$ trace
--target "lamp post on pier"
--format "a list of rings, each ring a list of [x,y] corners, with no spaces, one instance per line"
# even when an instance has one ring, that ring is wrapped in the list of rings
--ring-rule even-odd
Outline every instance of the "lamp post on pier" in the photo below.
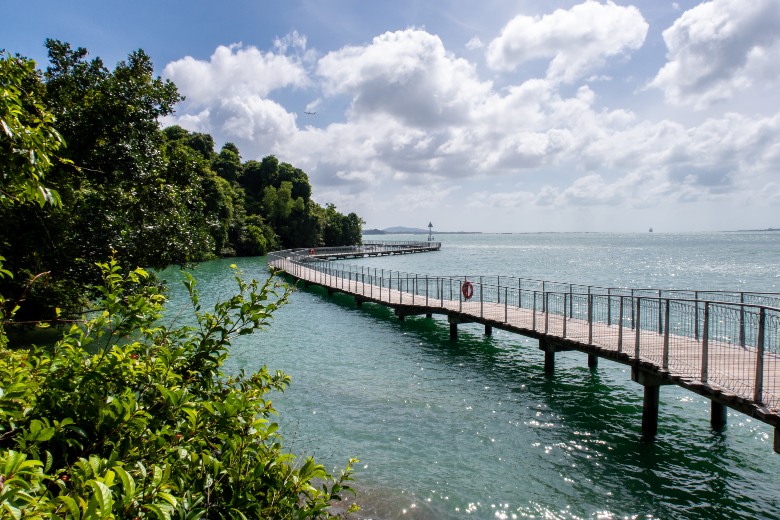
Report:
[[[430,221],[428,226],[429,228],[429,233],[428,242],[432,242],[434,237],[432,235],[432,228],[433,226],[431,222]]]

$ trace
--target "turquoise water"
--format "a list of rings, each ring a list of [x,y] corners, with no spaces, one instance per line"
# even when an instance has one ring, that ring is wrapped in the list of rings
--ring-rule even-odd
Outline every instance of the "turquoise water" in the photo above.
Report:
[[[555,375],[543,375],[543,355],[534,340],[496,330],[487,338],[479,325],[461,325],[458,343],[449,342],[449,327],[444,317],[396,319],[390,310],[369,303],[358,309],[350,297],[312,288],[298,290],[267,331],[235,343],[228,369],[252,371],[262,364],[291,374],[293,385],[274,399],[287,448],[299,455],[313,455],[329,468],[342,467],[350,456],[359,457],[356,475],[363,518],[391,519],[400,518],[780,518],[780,455],[772,453],[772,428],[739,413],[730,411],[728,428],[718,433],[709,428],[709,400],[675,387],[662,387],[659,432],[653,443],[640,435],[642,387],[631,382],[628,367],[602,360],[595,371],[588,370],[586,355],[575,352],[557,354]],[[441,252],[357,260],[351,263],[424,274],[498,274],[609,286],[780,291],[780,233],[441,235]],[[195,271],[204,299],[224,297],[232,291],[230,262],[257,277],[266,275],[265,258],[204,262]],[[177,306],[184,293],[174,284],[172,306]],[[409,236],[385,236],[389,239],[410,240]]]

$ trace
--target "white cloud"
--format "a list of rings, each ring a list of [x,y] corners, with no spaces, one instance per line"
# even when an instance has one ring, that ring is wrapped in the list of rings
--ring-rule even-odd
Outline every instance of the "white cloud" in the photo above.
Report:
[[[748,200],[759,190],[763,204],[780,204],[776,167],[780,159],[780,114],[757,116],[716,112],[694,124],[671,115],[653,120],[641,117],[628,106],[609,107],[615,100],[599,92],[605,84],[596,82],[573,89],[554,78],[529,78],[500,90],[479,76],[476,65],[447,51],[440,37],[414,28],[382,34],[363,46],[347,46],[319,57],[313,78],[306,78],[306,69],[295,59],[253,50],[241,58],[246,65],[296,71],[283,83],[252,84],[250,71],[236,70],[236,78],[222,77],[239,61],[240,47],[220,47],[209,62],[181,59],[165,69],[185,80],[179,87],[191,100],[175,119],[183,126],[237,142],[245,159],[272,153],[309,173],[318,201],[335,202],[343,211],[355,211],[369,219],[369,226],[377,225],[375,214],[394,219],[400,212],[425,220],[433,210],[462,220],[454,228],[486,228],[487,224],[469,221],[465,208],[495,220],[531,207],[541,215],[557,215],[557,209],[605,214],[627,208],[649,212],[660,205],[722,204]],[[284,99],[290,90],[314,84],[299,105],[318,110],[317,117],[297,118],[275,99]],[[581,63],[564,51],[581,80],[595,62],[609,55],[597,52]],[[587,2],[578,8],[613,9],[615,5]],[[196,77],[210,79],[213,99],[198,91],[208,89]],[[333,106],[350,106],[343,114],[333,115]],[[304,45],[300,37],[289,45]]]
[[[240,44],[233,44],[229,46],[218,46],[209,61],[197,60],[189,56],[170,63],[164,69],[164,76],[172,80],[187,97],[187,101],[190,105],[203,106],[211,104],[214,100],[235,96],[255,95],[266,98],[272,91],[288,87],[306,87],[311,85],[306,72],[299,62],[282,55],[263,52],[254,47],[245,47]]]
[[[410,125],[426,127],[467,121],[473,106],[489,93],[492,84],[478,80],[474,65],[446,51],[439,37],[418,29],[408,29],[403,31],[389,32],[374,38],[370,45],[346,47],[328,54],[320,59],[316,72],[323,80],[323,88],[326,95],[348,94],[352,99],[352,117],[357,118],[364,113],[389,115]]]
[[[293,88],[306,88],[312,85],[304,68],[298,60],[278,54],[263,52],[254,47],[244,47],[240,43],[227,46],[218,46],[208,62],[187,57],[169,63],[164,70],[164,76],[174,81],[186,98],[177,115],[167,119],[168,123],[181,125],[189,130],[212,133],[217,141],[234,141],[240,149],[253,148],[270,149],[277,141],[288,139],[295,130],[295,116],[291,114],[279,103],[268,99],[269,94],[280,89]],[[287,42],[276,46],[305,46],[305,40],[294,34]]]
[[[638,9],[632,6],[625,7],[609,2],[604,4],[589,0],[568,10],[559,9],[543,17],[517,16],[504,27],[500,35],[490,43],[487,52],[487,64],[497,71],[511,71],[527,61],[539,59],[551,59],[546,76],[552,80],[570,83],[602,67],[608,58],[620,55],[642,47],[649,27]]]
[[[472,37],[466,44],[466,48],[470,50],[474,50],[483,48],[484,44],[483,43],[479,37]]]
[[[776,0],[713,0],[701,4],[685,12],[663,34],[668,51],[668,61],[649,85],[662,89],[667,100],[675,104],[691,105],[697,108],[705,108],[718,101],[726,100],[757,83],[764,87],[776,85],[780,76],[777,65],[780,60],[780,3]]]

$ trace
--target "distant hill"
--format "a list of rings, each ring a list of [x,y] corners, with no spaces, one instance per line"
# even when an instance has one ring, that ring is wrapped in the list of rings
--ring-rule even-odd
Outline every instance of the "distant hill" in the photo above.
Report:
[[[387,228],[386,227],[383,231],[388,234],[428,234],[430,230],[424,229],[407,227],[399,226]]]
[[[395,226],[379,230],[381,229],[373,229],[363,230],[363,235],[372,235],[395,234],[423,234],[427,235],[430,231],[427,229],[406,227],[402,226]],[[433,234],[481,234],[481,232],[455,231],[437,231],[434,229]]]

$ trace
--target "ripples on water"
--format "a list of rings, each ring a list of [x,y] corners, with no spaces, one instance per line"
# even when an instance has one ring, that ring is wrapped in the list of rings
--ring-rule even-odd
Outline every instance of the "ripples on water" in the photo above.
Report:
[[[654,443],[640,437],[642,387],[631,382],[629,367],[601,360],[598,370],[588,370],[586,355],[574,352],[557,354],[555,375],[543,374],[543,356],[534,340],[496,330],[486,338],[480,325],[461,325],[459,342],[450,344],[447,319],[408,318],[400,323],[387,308],[369,304],[357,309],[352,298],[314,288],[298,291],[288,306],[279,311],[269,332],[241,339],[231,354],[229,369],[253,370],[261,362],[292,375],[293,385],[275,400],[287,448],[298,455],[312,454],[329,467],[338,468],[352,455],[361,459],[356,476],[364,518],[780,518],[780,456],[772,453],[772,429],[737,412],[729,412],[729,427],[720,433],[709,430],[709,400],[675,387],[662,388],[659,433]],[[447,235],[442,252],[365,260],[365,265],[424,273],[503,273],[592,284],[687,288],[739,288],[775,291],[780,271],[780,235],[661,235],[641,235]],[[227,294],[228,261],[204,263],[196,272],[204,299]],[[263,274],[265,260],[243,259],[236,262],[249,274]],[[764,253],[755,256],[756,243]]]

